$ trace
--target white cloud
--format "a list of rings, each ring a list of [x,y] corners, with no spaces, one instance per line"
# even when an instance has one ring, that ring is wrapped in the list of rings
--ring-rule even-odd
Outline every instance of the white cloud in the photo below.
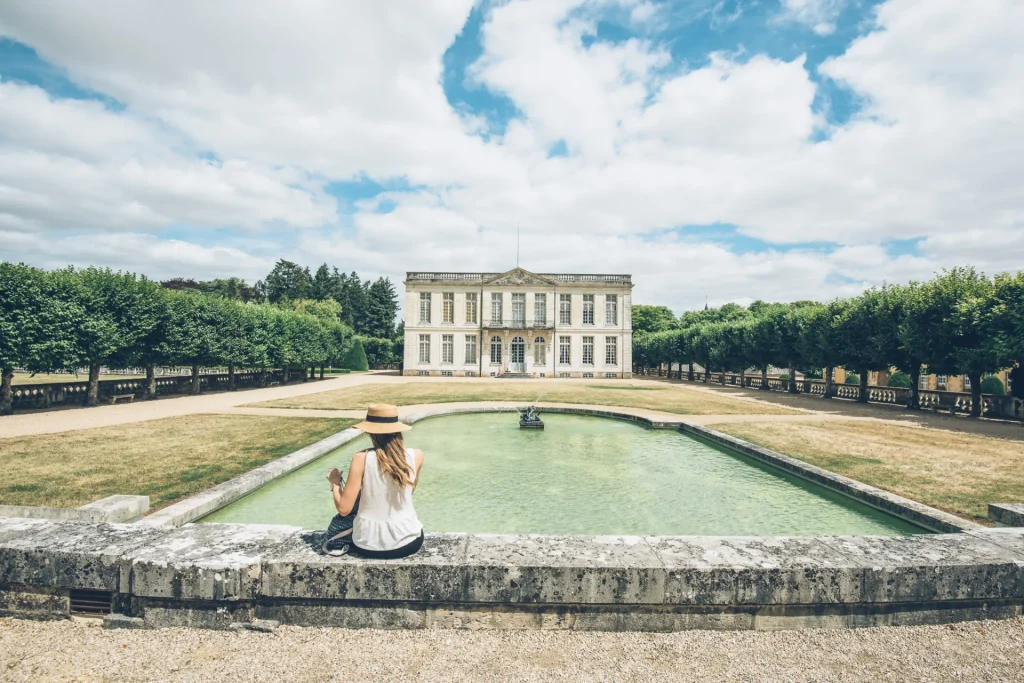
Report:
[[[111,231],[153,231],[175,224],[300,227],[293,240],[277,240],[279,256],[395,277],[417,268],[499,269],[511,266],[516,225],[522,225],[525,266],[539,270],[621,270],[637,273],[637,297],[681,306],[731,298],[795,299],[852,293],[866,283],[922,278],[942,267],[972,262],[990,271],[1019,266],[1024,236],[1024,55],[1024,5],[1013,0],[992,0],[966,8],[960,0],[889,0],[878,8],[873,30],[819,69],[866,104],[850,122],[833,127],[813,111],[819,88],[804,59],[718,53],[695,69],[670,64],[668,48],[655,38],[589,43],[604,11],[650,27],[664,17],[664,8],[638,0],[512,0],[487,7],[481,57],[469,71],[476,85],[512,99],[521,115],[486,141],[478,135],[484,120],[456,112],[443,95],[442,55],[464,26],[472,2],[408,2],[401,7],[329,2],[302,11],[276,4],[210,3],[138,4],[99,0],[86,6],[24,2],[0,7],[0,33],[28,43],[77,82],[118,99],[126,109],[114,113],[95,103],[54,99],[31,87],[0,84],[0,230],[38,235],[58,227],[76,227],[100,238]],[[679,225],[735,224],[744,235],[771,243],[834,242],[837,248],[736,254],[720,244],[688,241],[662,232]],[[403,178],[420,189],[363,202],[342,229],[322,182],[365,175],[380,180]],[[786,0],[787,17],[824,33],[831,31],[846,2]],[[890,256],[881,243],[919,238],[921,256]],[[238,257],[255,269],[272,247],[235,244]],[[550,148],[564,139],[570,156],[547,158]],[[142,251],[170,242],[147,236]],[[210,151],[223,161],[197,159],[198,151]],[[195,266],[179,254],[181,269]],[[383,198],[395,206],[382,214]]]
[[[836,32],[836,21],[849,4],[849,0],[781,0],[782,10],[781,19],[785,21],[792,21],[807,25],[817,35],[826,36]]]

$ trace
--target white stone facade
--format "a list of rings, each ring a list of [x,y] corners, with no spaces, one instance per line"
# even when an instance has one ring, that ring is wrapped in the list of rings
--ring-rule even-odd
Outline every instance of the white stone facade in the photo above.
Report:
[[[539,377],[562,377],[608,379],[631,377],[631,275],[537,274],[518,268],[504,273],[454,273],[408,272],[404,282],[406,299],[405,346],[403,371],[405,375],[469,377],[521,374]]]

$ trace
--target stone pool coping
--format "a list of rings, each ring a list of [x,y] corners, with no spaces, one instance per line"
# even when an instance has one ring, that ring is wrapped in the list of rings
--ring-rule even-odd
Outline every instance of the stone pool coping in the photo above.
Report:
[[[585,406],[542,402],[537,404],[543,412],[610,418],[634,422],[656,429],[675,430],[705,439],[786,472],[913,523],[931,531],[954,532],[985,528],[979,524],[801,461],[746,441],[685,420],[682,416],[635,408]],[[142,520],[143,524],[155,526],[178,526],[195,521],[245,496],[272,481],[301,467],[359,437],[363,433],[352,427],[149,515]],[[401,419],[410,424],[426,419],[460,414],[477,413],[511,412],[520,404],[501,402],[481,402],[473,404],[433,404],[401,407]]]
[[[555,628],[585,630],[759,629],[906,625],[1021,616],[1024,605],[1024,529],[981,529],[962,533],[889,537],[676,537],[428,534],[422,551],[399,561],[323,556],[315,551],[324,534],[285,526],[208,524],[169,527],[40,519],[0,518],[0,615],[39,618],[67,618],[81,589],[109,594],[115,614],[105,620],[110,627],[193,626],[211,628],[272,628],[275,623],[314,626],[398,628]]]

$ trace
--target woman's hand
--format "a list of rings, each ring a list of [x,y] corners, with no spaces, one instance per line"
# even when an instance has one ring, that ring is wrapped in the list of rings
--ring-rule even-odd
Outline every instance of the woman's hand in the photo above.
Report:
[[[332,468],[327,474],[327,479],[330,483],[332,488],[336,486],[341,487],[341,472],[336,468]]]

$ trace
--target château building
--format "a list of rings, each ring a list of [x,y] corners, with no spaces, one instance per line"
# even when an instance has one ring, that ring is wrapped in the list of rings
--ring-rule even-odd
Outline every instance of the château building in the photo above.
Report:
[[[518,267],[505,273],[408,272],[405,279],[406,311],[404,361],[404,375],[468,377],[505,376],[563,377],[613,379],[631,377],[632,350],[631,297],[631,275],[573,274],[535,274]]]

